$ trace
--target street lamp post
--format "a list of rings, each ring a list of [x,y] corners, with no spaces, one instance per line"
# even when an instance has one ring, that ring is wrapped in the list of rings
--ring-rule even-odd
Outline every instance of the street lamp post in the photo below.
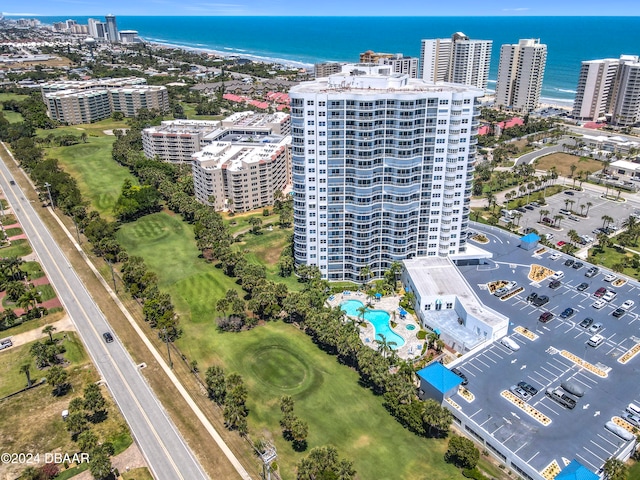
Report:
[[[50,188],[51,186],[52,185],[47,182],[43,185],[46,187],[48,194],[50,202],[52,209],[56,209],[55,208],[52,198]]]
[[[171,359],[169,341],[167,333],[167,328],[165,327],[164,326],[163,330],[165,338],[165,342],[167,345],[167,349],[169,365],[172,370],[173,368],[173,363]]]

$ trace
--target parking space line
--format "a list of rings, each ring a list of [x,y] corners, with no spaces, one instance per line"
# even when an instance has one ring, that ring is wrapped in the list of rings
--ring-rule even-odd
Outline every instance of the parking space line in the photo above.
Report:
[[[561,368],[556,366],[552,364],[550,363],[552,362],[547,361],[546,364],[550,366],[550,367],[555,369],[561,372],[561,374],[564,374],[566,370],[566,369]],[[542,368],[544,368],[543,366]]]
[[[473,417],[482,411],[482,408],[479,409],[471,415],[468,417],[472,419]]]
[[[537,452],[525,462],[528,464],[530,464],[533,459],[541,452],[539,451]]]
[[[592,467],[593,471],[596,471],[600,468],[589,461],[580,454],[578,453],[576,453],[576,457],[579,457],[582,461],[583,462],[590,465]]]
[[[548,370],[541,366],[540,368],[546,372],[550,375],[551,375],[551,381],[555,381],[558,377],[556,374]]]
[[[528,445],[529,442],[526,442],[524,443],[518,447],[515,451],[512,452],[515,454],[517,454],[517,452],[527,445]]]
[[[485,367],[490,368],[490,365],[489,365],[485,363],[481,360],[479,359],[481,358],[476,358],[475,360],[480,363],[484,365]]]
[[[504,425],[505,424],[500,424],[502,425],[499,425],[496,429],[491,432],[489,432],[491,436],[494,436],[496,432],[498,432]]]
[[[605,452],[607,455],[607,456],[611,453],[608,450],[601,445],[592,440],[589,441],[593,444]]]
[[[476,375],[471,372],[468,367],[473,367],[478,370],[478,372],[482,373],[483,371],[483,370],[476,366],[475,363],[471,363],[474,361],[471,361],[467,363],[466,362],[465,367],[467,367],[467,372],[468,372],[473,376],[475,377]]]
[[[543,381],[539,381],[538,379],[538,383],[540,383],[543,385],[548,385],[552,380],[543,375],[537,371],[533,371],[532,375],[536,375],[545,380]],[[532,376],[531,378],[533,378]]]
[[[597,436],[614,447],[617,448],[618,446],[617,444],[612,442],[608,439],[600,434],[597,434]]]
[[[578,375],[580,376],[585,380],[592,383],[594,386],[598,384],[597,380],[590,376],[588,376],[586,375],[584,370],[579,370],[581,371],[576,372],[576,378]]]
[[[539,406],[545,407],[548,410],[555,415],[559,416],[561,414],[553,408],[542,401],[547,397],[545,397],[535,404],[535,408],[536,406],[537,410]]]
[[[483,358],[489,361],[495,363],[493,364],[497,364],[497,361],[489,357],[486,353],[488,352],[485,352],[485,354],[483,354]]]
[[[585,446],[582,448],[587,451],[592,455],[599,460],[599,461],[604,462],[604,458],[601,457],[595,453]]]

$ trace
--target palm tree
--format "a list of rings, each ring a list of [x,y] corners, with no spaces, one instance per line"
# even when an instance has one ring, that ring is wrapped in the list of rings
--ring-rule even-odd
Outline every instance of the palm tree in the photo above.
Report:
[[[601,228],[606,228],[609,224],[613,222],[614,220],[615,219],[610,216],[605,214],[601,218],[603,221],[603,227]]]
[[[360,321],[364,322],[364,316],[366,313],[368,309],[367,308],[365,305],[360,306],[362,307],[358,307],[357,311],[358,313],[358,317],[362,320]]]
[[[635,241],[640,234],[640,223],[637,217],[633,216],[630,216],[622,222],[622,227],[626,228],[628,233],[633,239]]]
[[[575,245],[580,239],[580,237],[579,235],[575,229],[570,229],[567,235],[568,235],[569,240]]]
[[[563,216],[558,214],[553,217],[554,221],[554,226],[557,222],[557,227],[559,228],[561,220],[565,219],[564,218]]]
[[[543,222],[542,221],[543,216],[547,216],[550,212],[549,210],[545,209],[541,209],[539,212],[540,216],[538,224],[539,223]]]
[[[31,379],[30,378],[30,365],[28,364],[24,364],[19,368],[20,373],[24,373],[26,375],[27,381],[27,388],[31,387],[32,383]]]
[[[588,216],[590,207],[593,206],[593,203],[589,201],[586,203],[587,207],[587,211],[585,215],[586,216]]]
[[[485,197],[487,201],[487,210],[488,210],[493,206],[491,205],[495,204],[496,198],[494,194],[490,191],[489,191],[485,193]]]
[[[585,204],[580,204],[579,206],[581,210],[580,215],[583,216],[584,216],[584,212]]]
[[[605,463],[603,468],[605,476],[608,480],[625,480],[627,477],[627,468],[625,464],[621,461],[617,459],[613,458],[609,458]]]
[[[364,286],[367,284],[373,273],[370,267],[369,266],[365,266],[360,269],[360,276]]]
[[[57,330],[53,325],[47,325],[46,327],[42,329],[42,333],[44,334],[48,334],[50,339],[50,343],[53,343],[53,336],[52,338],[53,332]]]
[[[387,358],[388,353],[392,352],[393,348],[397,343],[393,341],[387,341],[386,337],[382,334],[378,334],[377,337],[378,348],[378,352],[380,352],[384,358]]]

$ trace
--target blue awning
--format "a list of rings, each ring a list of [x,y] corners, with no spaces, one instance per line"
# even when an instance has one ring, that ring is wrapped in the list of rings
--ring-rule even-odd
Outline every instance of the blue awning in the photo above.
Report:
[[[378,300],[379,299],[382,297],[382,294],[380,293],[376,293],[375,296]]]
[[[407,314],[407,311],[403,310],[405,309],[400,308],[399,312],[401,316],[402,315],[403,316]]]
[[[434,333],[439,336],[440,336],[441,333],[439,329],[434,329]]]

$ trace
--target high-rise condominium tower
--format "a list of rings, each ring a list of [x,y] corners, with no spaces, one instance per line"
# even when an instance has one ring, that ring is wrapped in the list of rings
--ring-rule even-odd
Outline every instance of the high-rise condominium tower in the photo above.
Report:
[[[438,39],[422,40],[420,63],[422,69],[421,78],[428,81],[444,81],[474,86],[486,90],[490,65],[492,40],[471,40],[463,33],[457,32],[449,39]]]
[[[116,17],[110,14],[105,16],[106,24],[106,29],[108,41],[111,43],[119,43],[119,36],[116,21]]]
[[[528,113],[537,107],[541,92],[547,53],[547,46],[540,43],[540,39],[521,39],[518,44],[506,44],[501,46],[495,101],[496,106],[504,106],[517,111]]]
[[[620,61],[617,59],[600,59],[602,60],[583,61],[580,72],[572,114],[575,119],[595,121],[600,119],[604,119],[606,114],[610,112],[611,102],[613,92]]]
[[[476,149],[477,117],[477,99],[484,94],[481,89],[455,84],[436,84],[394,73],[388,65],[345,65],[341,73],[295,86],[291,89],[292,169],[294,204],[294,255],[297,263],[318,266],[324,278],[331,280],[360,280],[362,268],[368,267],[377,277],[395,261],[416,256],[445,256],[465,251],[472,175]]]

